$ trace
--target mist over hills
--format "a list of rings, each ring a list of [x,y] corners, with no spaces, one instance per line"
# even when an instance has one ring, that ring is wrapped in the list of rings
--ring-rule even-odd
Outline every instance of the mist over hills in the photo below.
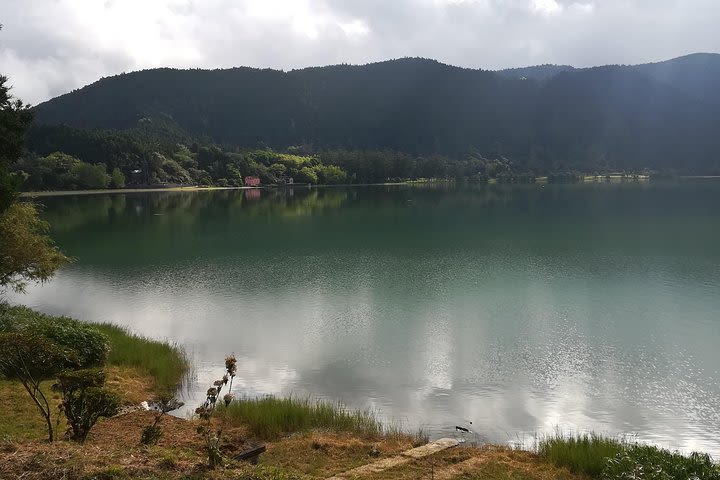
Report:
[[[455,67],[427,59],[405,58],[359,66],[340,65],[284,71],[243,67],[219,70],[179,70],[166,68],[138,71],[107,78],[35,106],[37,127],[30,137],[29,148],[43,154],[52,149],[63,150],[62,137],[55,126],[120,131],[154,128],[154,137],[174,141],[201,139],[231,148],[304,146],[305,150],[392,150],[416,156],[436,154],[458,157],[470,154],[511,160],[520,169],[540,173],[569,169],[584,171],[633,170],[671,170],[692,174],[720,174],[720,54],[694,54],[663,62],[629,66],[608,66],[587,68],[547,65],[504,70],[496,72]]]

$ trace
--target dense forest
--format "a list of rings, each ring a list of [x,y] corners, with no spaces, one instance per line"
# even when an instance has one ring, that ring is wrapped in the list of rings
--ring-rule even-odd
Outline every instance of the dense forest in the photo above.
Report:
[[[25,180],[25,188],[86,188],[90,184],[109,186],[125,184],[188,183],[238,186],[246,175],[259,176],[264,183],[283,183],[289,178],[305,183],[356,183],[418,178],[449,178],[522,180],[537,175],[577,173],[642,172],[675,172],[679,174],[720,174],[720,90],[720,54],[696,54],[664,62],[633,66],[610,66],[582,69],[566,66],[546,65],[496,72],[459,68],[424,59],[408,58],[360,66],[342,65],[283,71],[264,69],[190,70],[154,69],[109,77],[34,107],[36,122],[27,139],[28,153],[15,169]],[[83,164],[101,165],[105,172],[93,172]]]

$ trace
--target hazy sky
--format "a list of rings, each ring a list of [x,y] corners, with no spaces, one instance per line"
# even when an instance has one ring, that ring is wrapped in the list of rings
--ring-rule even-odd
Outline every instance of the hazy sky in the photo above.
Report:
[[[10,77],[14,95],[34,104],[115,73],[159,66],[216,68],[246,65],[284,69],[340,63],[363,63],[407,56],[429,57],[454,65],[490,69],[546,63],[558,63],[585,66],[613,63],[639,63],[662,60],[693,52],[720,52],[720,0],[0,0],[0,73]]]

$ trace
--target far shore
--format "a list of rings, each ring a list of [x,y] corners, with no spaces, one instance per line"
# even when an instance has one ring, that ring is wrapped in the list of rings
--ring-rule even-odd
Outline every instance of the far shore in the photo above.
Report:
[[[205,187],[189,186],[187,187],[147,188],[131,188],[109,189],[83,190],[66,190],[40,191],[22,192],[19,197],[40,197],[53,196],[76,195],[111,194],[114,193],[131,193],[154,192],[168,192],[191,191],[226,190],[237,190],[259,188],[257,187]]]
[[[454,183],[456,180],[436,179],[425,179],[423,180],[411,180],[395,182],[327,185],[323,184],[307,185],[309,184],[274,185],[221,187],[217,186],[201,186],[142,188],[101,189],[89,190],[61,190],[21,192],[19,197],[28,198],[59,196],[106,194],[156,192],[191,192],[225,190],[240,190],[282,188],[351,187],[374,186],[392,186],[409,185],[425,183]],[[622,180],[641,181],[651,181],[650,177],[646,175],[639,175],[634,178],[615,174],[607,176],[603,175],[591,176],[585,176],[577,183],[585,183],[606,182],[609,176],[613,184]],[[720,179],[720,175],[696,175],[694,176],[677,176],[676,179]],[[548,176],[539,176],[535,178],[535,183],[548,183]],[[499,183],[496,179],[490,179],[485,183],[492,185]]]

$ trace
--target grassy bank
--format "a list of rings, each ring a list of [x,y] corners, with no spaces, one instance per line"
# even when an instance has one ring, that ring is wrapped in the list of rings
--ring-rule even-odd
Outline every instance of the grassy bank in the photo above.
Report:
[[[616,440],[592,434],[583,434],[569,437],[557,435],[544,439],[539,446],[539,454],[548,460],[559,466],[566,467],[571,471],[577,473],[584,473],[590,476],[599,477],[602,473],[608,458],[613,458],[623,450],[623,444]]]
[[[151,340],[131,333],[121,327],[107,324],[95,325],[69,318],[46,315],[25,307],[0,304],[0,333],[12,331],[27,331],[50,337],[65,344],[74,343],[85,352],[94,352],[86,341],[88,329],[100,331],[106,336],[109,347],[109,353],[104,363],[107,374],[107,385],[119,395],[124,404],[136,404],[143,400],[148,400],[156,395],[177,388],[188,368],[188,362],[182,349],[166,342]],[[5,439],[25,440],[43,438],[45,428],[35,406],[20,382],[0,378],[0,440]],[[42,390],[52,402],[59,403],[59,396],[49,388],[55,380],[49,380],[42,383]]]
[[[568,436],[557,434],[541,441],[538,450],[540,456],[557,466],[566,468],[574,473],[583,474],[589,477],[611,480],[619,479],[658,480],[720,480],[720,465],[714,463],[711,457],[705,454],[693,453],[688,456],[649,445],[639,444],[592,434],[574,435]]]
[[[291,433],[324,430],[338,432],[345,432],[364,437],[375,437],[393,433],[397,430],[383,425],[372,410],[350,410],[341,404],[294,397],[280,398],[269,396],[258,398],[243,398],[232,401],[227,407],[221,406],[219,412],[220,417],[228,422],[245,425],[254,436],[265,439],[274,439]]]
[[[153,389],[159,393],[169,392],[175,390],[181,382],[189,367],[188,361],[182,348],[175,344],[150,339],[129,332],[126,328],[111,324],[104,323],[95,326],[108,337],[111,347],[107,362],[108,365],[133,368],[145,372],[151,376],[154,382]]]

